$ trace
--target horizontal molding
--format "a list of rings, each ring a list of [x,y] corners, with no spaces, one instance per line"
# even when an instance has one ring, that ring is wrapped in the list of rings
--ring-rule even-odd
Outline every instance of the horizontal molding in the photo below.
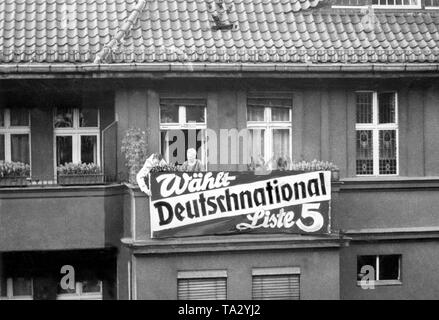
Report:
[[[314,64],[310,63],[140,63],[82,64],[42,63],[40,64],[6,64],[0,65],[0,73],[3,79],[34,75],[38,77],[55,78],[68,75],[72,76],[77,75],[93,78],[120,77],[147,77],[156,78],[159,72],[161,76],[176,77],[206,77],[210,71],[213,76],[241,76],[245,77],[247,73],[253,77],[258,76],[255,72],[260,73],[259,77],[267,77],[267,73],[280,74],[284,77],[289,78],[299,75],[303,77],[316,77],[315,73],[311,75],[307,73],[322,72],[321,77],[332,77],[336,74],[355,73],[367,73],[374,77],[379,77],[378,72],[391,75],[396,72],[402,74],[394,75],[399,77],[413,73],[431,73],[435,78],[439,69],[439,63],[318,63]]]
[[[325,236],[311,236],[289,235],[284,236],[278,235],[256,235],[241,237],[237,236],[193,237],[189,238],[167,239],[143,239],[145,240],[122,239],[122,243],[132,249],[135,254],[164,254],[173,253],[206,252],[213,252],[250,251],[273,250],[282,250],[308,248],[338,248],[348,242],[348,238],[343,238],[336,234]]]
[[[177,278],[180,279],[211,278],[226,278],[227,276],[227,271],[225,270],[194,270],[192,271],[178,271]]]
[[[275,275],[283,275],[300,274],[301,272],[300,267],[275,267],[271,268],[253,268],[252,271],[252,275],[254,276]]]
[[[111,185],[78,186],[64,186],[42,187],[31,187],[9,188],[0,188],[0,199],[26,199],[39,198],[37,199],[46,198],[65,198],[88,197],[99,197],[123,195],[126,194],[126,190],[124,186],[120,184],[115,184]]]
[[[396,176],[392,177],[366,177],[346,178],[341,180],[340,190],[341,192],[348,191],[373,191],[385,189],[401,190],[414,189],[429,189],[427,190],[439,189],[439,177],[409,177]]]
[[[377,241],[398,240],[435,239],[439,239],[439,226],[430,226],[426,227],[412,227],[390,228],[380,228],[358,229],[354,229],[344,230],[343,234],[349,237],[352,242],[359,241]]]

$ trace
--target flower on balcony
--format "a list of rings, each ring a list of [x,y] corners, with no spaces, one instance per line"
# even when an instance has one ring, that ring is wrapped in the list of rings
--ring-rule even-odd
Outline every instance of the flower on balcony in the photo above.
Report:
[[[247,166],[249,171],[263,171],[280,170],[303,171],[307,172],[312,171],[331,171],[335,180],[338,180],[338,174],[339,170],[338,166],[333,163],[329,161],[314,160],[310,161],[300,160],[302,161],[291,161],[289,157],[279,156],[281,157],[274,157],[267,162],[261,157],[255,160],[256,159],[251,158],[251,162]]]
[[[58,175],[84,175],[97,174],[101,174],[101,168],[97,165],[93,163],[68,163],[64,164],[57,167],[57,171]]]
[[[171,164],[167,164],[165,165],[158,165],[153,167],[150,171],[151,173],[156,172],[175,172],[179,171],[179,168],[176,166]]]
[[[0,161],[0,178],[6,178],[25,177],[29,177],[30,175],[30,165],[20,162],[10,162]]]
[[[302,160],[303,161],[292,162],[291,166],[291,170],[296,171],[318,171],[322,170],[329,171],[339,171],[339,170],[338,166],[337,166],[331,162],[327,161],[323,161],[314,159],[314,160],[310,161],[306,161]]]

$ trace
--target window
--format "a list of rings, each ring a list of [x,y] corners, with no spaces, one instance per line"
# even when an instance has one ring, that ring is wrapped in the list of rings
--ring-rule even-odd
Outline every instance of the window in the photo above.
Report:
[[[439,0],[425,0],[425,6],[427,9],[430,8],[439,8]]]
[[[227,272],[220,270],[211,270],[207,271],[184,271],[178,272],[177,287],[177,294],[178,300],[225,300],[227,297]]]
[[[291,160],[292,130],[291,120],[292,116],[292,98],[257,98],[248,98],[247,103],[247,125],[249,136],[249,158],[255,161],[262,158],[266,162],[278,159],[281,157]]]
[[[380,93],[374,92],[356,92],[356,175],[398,175],[398,127],[397,104],[397,95],[393,92],[384,92]]]
[[[75,289],[69,289],[65,290],[58,286],[57,300],[102,300],[102,281],[95,279],[89,279],[85,280],[75,283]]]
[[[20,162],[30,164],[30,117],[29,110],[24,108],[15,108],[13,109],[0,109],[0,161],[11,162]]]
[[[56,166],[63,165],[67,163],[92,163],[100,165],[100,161],[99,152],[100,148],[99,129],[99,112],[97,109],[77,108],[57,108],[55,112],[54,120],[56,159]]]
[[[187,160],[186,151],[190,148],[197,150],[197,157],[206,167],[206,148],[205,144],[206,138],[206,102],[202,99],[160,99],[160,119],[161,141],[161,152],[168,163],[180,165]]]
[[[33,300],[33,282],[31,278],[23,277],[17,277],[13,278],[6,278],[6,290],[5,294],[0,299],[21,300]]]
[[[252,298],[256,300],[300,300],[300,268],[294,267],[284,267],[282,268],[257,268],[252,270]]]
[[[410,8],[419,8],[421,3],[420,4],[420,0],[372,0],[372,5],[378,7],[399,8],[403,7]]]
[[[341,7],[350,7],[367,6],[371,4],[375,8],[384,9],[407,8],[405,9],[421,8],[421,0],[371,0],[373,1],[367,0],[335,0],[333,6],[334,8]],[[426,0],[426,7],[430,1],[437,1],[435,0]]]
[[[401,255],[365,255],[357,257],[357,283],[359,284],[363,277],[362,268],[365,266],[371,267],[373,271],[373,276],[375,280],[375,285],[384,285],[401,284]],[[369,280],[373,280],[370,274],[368,274]]]

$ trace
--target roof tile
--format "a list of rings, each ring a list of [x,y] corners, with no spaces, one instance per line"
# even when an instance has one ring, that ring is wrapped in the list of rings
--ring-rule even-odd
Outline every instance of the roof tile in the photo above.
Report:
[[[218,14],[216,5],[209,8],[209,1],[199,0],[150,0],[131,30],[124,38],[123,42],[111,55],[113,62],[192,61],[291,62],[395,62],[408,61],[412,62],[433,61],[438,62],[439,52],[439,14],[432,11],[377,12],[372,16],[367,16],[358,10],[331,10],[314,8],[323,0],[229,0],[225,3],[232,4],[230,12],[223,13],[223,23],[234,25],[231,30],[212,30],[215,23],[212,14]],[[91,62],[97,52],[109,41],[134,8],[137,0],[1,0],[0,5],[0,63],[39,62]],[[414,53],[409,57],[404,50],[409,50]]]

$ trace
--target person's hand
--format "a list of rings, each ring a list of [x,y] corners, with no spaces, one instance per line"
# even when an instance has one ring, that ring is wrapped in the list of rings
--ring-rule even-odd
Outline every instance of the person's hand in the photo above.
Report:
[[[151,196],[151,193],[149,189],[145,186],[141,186],[140,189],[149,196]]]

